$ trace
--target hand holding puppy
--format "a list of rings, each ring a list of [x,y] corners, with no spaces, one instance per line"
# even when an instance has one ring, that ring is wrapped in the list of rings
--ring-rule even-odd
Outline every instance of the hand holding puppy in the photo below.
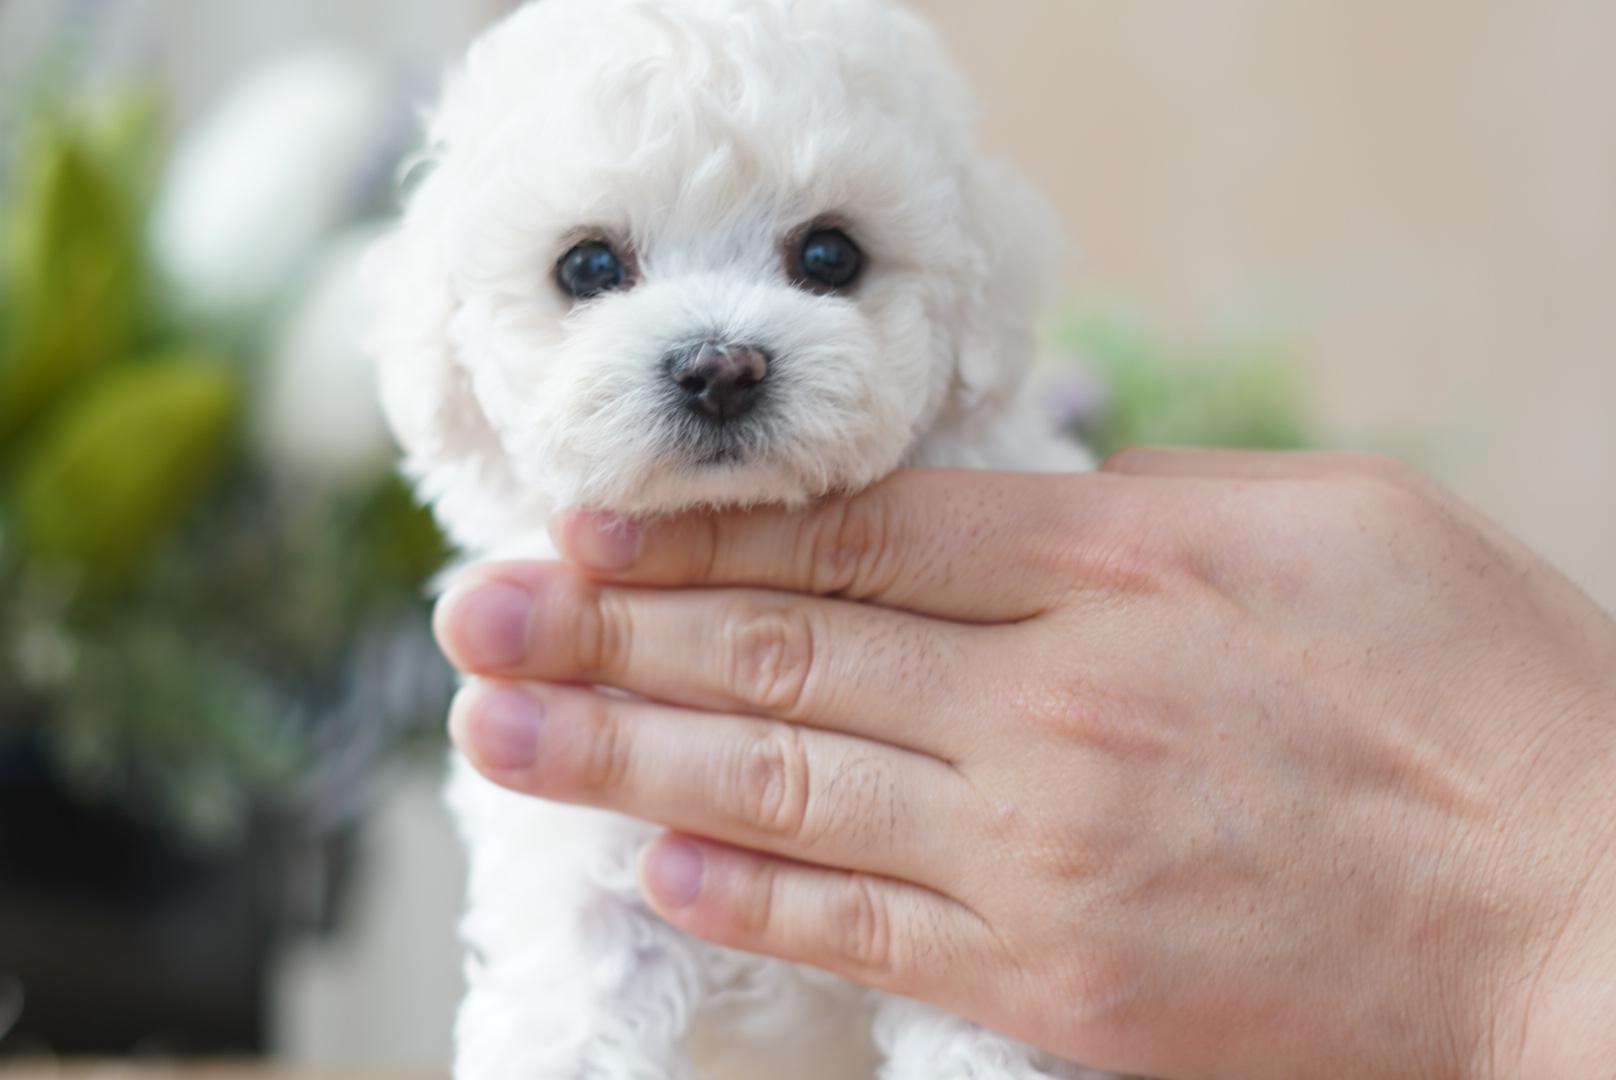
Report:
[[[1518,543],[1409,471],[1378,460],[1331,456],[1148,451],[1125,454],[1094,476],[904,472],[862,494],[809,509],[675,517],[632,526],[578,513],[558,521],[557,544],[573,564],[492,564],[470,571],[439,607],[438,634],[453,661],[474,676],[452,713],[456,741],[485,776],[519,792],[622,811],[672,828],[642,859],[642,883],[655,908],[678,927],[713,942],[822,966],[876,988],[924,999],[1074,1060],[1159,1076],[1598,1076],[1616,1056],[1608,1022],[1616,1003],[1616,623]]]

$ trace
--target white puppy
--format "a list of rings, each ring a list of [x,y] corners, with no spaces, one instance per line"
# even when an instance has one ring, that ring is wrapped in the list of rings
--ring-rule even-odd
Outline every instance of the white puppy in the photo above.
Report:
[[[375,341],[386,407],[420,491],[467,555],[547,557],[546,523],[557,507],[583,505],[633,514],[809,499],[864,487],[904,464],[1065,470],[1087,466],[1083,452],[1051,434],[1024,392],[1037,303],[1053,280],[1055,225],[1038,198],[973,143],[974,100],[924,23],[884,0],[541,0],[517,12],[478,41],[433,119],[427,172],[377,263],[383,297]],[[705,946],[670,929],[642,905],[632,869],[650,830],[618,816],[542,803],[500,791],[460,765],[450,786],[472,859],[465,935],[470,986],[459,1020],[457,1074],[464,1080],[668,1080],[710,1073],[761,1080],[835,1080],[872,1074],[871,1021],[888,1080],[975,1080],[1087,1075],[943,1013],[863,993],[822,973]]]

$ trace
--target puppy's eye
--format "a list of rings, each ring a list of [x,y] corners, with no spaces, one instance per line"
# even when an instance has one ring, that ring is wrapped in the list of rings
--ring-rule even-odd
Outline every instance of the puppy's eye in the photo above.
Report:
[[[577,244],[566,253],[557,264],[556,277],[562,289],[575,299],[584,300],[623,287],[629,276],[622,261],[606,242],[598,240],[591,240]]]
[[[802,243],[796,269],[803,283],[811,287],[834,291],[845,291],[853,286],[861,275],[865,265],[864,254],[853,240],[839,229],[818,229],[807,234]]]

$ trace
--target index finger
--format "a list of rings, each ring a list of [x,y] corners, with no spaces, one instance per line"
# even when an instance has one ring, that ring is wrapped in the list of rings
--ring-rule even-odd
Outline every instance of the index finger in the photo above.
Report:
[[[558,518],[552,531],[561,555],[598,577],[651,586],[749,586],[865,601],[937,617],[973,622],[1009,622],[1046,612],[1071,582],[1061,569],[1079,517],[1098,491],[1076,484],[1105,485],[1106,477],[929,470],[901,472],[856,495],[833,497],[803,509],[768,508],[631,521],[592,511],[571,511]]]

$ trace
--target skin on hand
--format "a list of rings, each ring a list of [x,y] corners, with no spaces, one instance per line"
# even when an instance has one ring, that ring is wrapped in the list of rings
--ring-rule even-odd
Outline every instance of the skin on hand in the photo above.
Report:
[[[864,494],[812,507],[628,523],[579,512],[556,523],[567,564],[495,564],[471,570],[439,606],[437,630],[450,659],[473,676],[451,713],[456,742],[486,776],[519,792],[624,811],[669,826],[640,868],[649,901],[676,926],[715,942],[822,966],[874,987],[925,999],[1077,1061],[1163,1077],[1611,1076],[1616,1064],[1616,624],[1519,543],[1407,469],[1376,458],[1137,450],[1086,476],[904,472]]]

